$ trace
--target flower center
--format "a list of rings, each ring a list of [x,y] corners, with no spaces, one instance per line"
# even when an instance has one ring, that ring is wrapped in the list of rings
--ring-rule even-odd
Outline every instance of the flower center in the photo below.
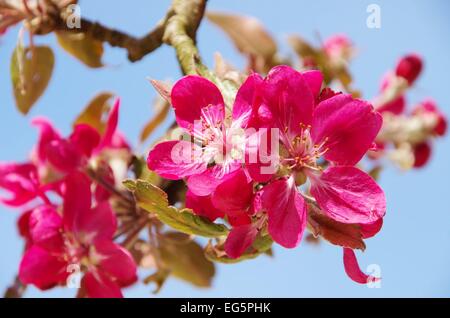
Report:
[[[311,137],[311,126],[309,125],[300,124],[301,129],[299,134],[293,137],[289,137],[285,136],[285,141],[284,143],[288,151],[288,155],[282,161],[291,169],[298,169],[307,168],[315,170],[320,170],[320,168],[317,164],[318,159],[324,155],[329,150],[325,146],[329,138],[327,138],[319,144],[314,143]]]

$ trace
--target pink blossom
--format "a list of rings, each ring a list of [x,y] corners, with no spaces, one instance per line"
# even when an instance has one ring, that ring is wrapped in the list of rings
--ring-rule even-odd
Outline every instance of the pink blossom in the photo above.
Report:
[[[130,253],[125,249],[113,242],[113,236],[117,228],[115,215],[109,203],[105,201],[97,202],[97,206],[91,207],[91,185],[89,179],[81,173],[73,173],[66,178],[63,210],[61,215],[54,206],[48,205],[39,206],[32,211],[29,217],[29,232],[32,239],[32,245],[26,251],[20,264],[19,277],[24,284],[32,284],[41,289],[46,289],[65,283],[70,273],[70,266],[77,266],[85,274],[81,282],[82,286],[86,291],[88,297],[122,297],[121,288],[132,284],[136,279],[136,266]]]
[[[372,223],[385,215],[386,204],[384,193],[372,178],[362,171],[352,166],[362,158],[372,145],[381,127],[382,117],[368,103],[344,94],[334,96],[315,105],[315,97],[310,85],[304,75],[286,66],[278,66],[271,70],[264,82],[263,101],[272,113],[275,127],[280,128],[280,139],[283,146],[280,159],[282,172],[288,170],[288,177],[276,179],[262,189],[262,202],[268,214],[269,232],[276,242],[286,247],[295,247],[300,241],[306,222],[306,205],[303,197],[298,192],[295,181],[307,177],[311,183],[311,192],[324,213],[337,221],[345,223]],[[319,158],[324,158],[332,164],[324,172],[319,165]]]
[[[68,138],[63,138],[48,120],[41,118],[34,119],[32,123],[40,129],[40,135],[36,151],[36,155],[39,165],[44,166],[48,163],[54,168],[63,173],[69,173],[80,167],[85,166],[90,158],[107,148],[128,148],[128,146],[121,136],[117,131],[118,115],[120,101],[118,99],[110,113],[107,122],[105,132],[102,137],[99,132],[91,126],[84,124],[79,124],[75,126],[73,131]]]
[[[255,93],[262,80],[258,74],[252,74],[239,89],[231,113],[227,112],[222,95],[217,87],[211,82],[199,76],[187,76],[178,81],[174,86],[171,93],[171,99],[175,112],[177,123],[188,132],[195,142],[187,141],[170,141],[157,144],[149,154],[147,161],[149,168],[167,179],[177,179],[188,178],[188,187],[193,194],[200,196],[206,196],[211,195],[219,184],[226,181],[229,175],[241,168],[245,152],[246,136],[242,129],[257,125],[258,118],[253,111],[257,102]]]

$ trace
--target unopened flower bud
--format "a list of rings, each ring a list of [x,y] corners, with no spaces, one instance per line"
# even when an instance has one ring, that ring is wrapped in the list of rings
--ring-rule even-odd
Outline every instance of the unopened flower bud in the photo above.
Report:
[[[414,54],[410,54],[401,58],[397,65],[395,72],[397,76],[401,77],[407,80],[410,86],[411,86],[421,73],[423,65],[422,58],[418,55]]]

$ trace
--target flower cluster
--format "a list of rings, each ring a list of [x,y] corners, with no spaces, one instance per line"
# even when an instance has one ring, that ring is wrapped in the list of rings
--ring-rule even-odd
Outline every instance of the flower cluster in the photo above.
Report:
[[[403,169],[418,168],[423,167],[429,160],[432,152],[431,143],[433,139],[445,135],[447,128],[447,119],[439,109],[435,101],[430,98],[423,100],[410,110],[407,110],[406,93],[414,84],[422,72],[423,66],[422,58],[415,54],[410,54],[401,58],[397,64],[395,71],[389,72],[383,78],[379,95],[374,102],[378,111],[383,115],[384,125],[376,140],[377,147],[374,152],[370,152],[370,158],[377,159],[386,155]]]
[[[113,187],[121,172],[110,158],[111,152],[118,151],[129,152],[129,146],[117,131],[119,100],[110,112],[103,134],[87,124],[76,124],[69,137],[62,137],[47,119],[41,118],[34,119],[33,123],[40,131],[39,139],[29,162],[19,164],[15,163],[0,163],[0,188],[5,195],[0,200],[4,204],[26,210],[20,218],[18,223],[20,232],[26,241],[26,248],[19,268],[19,279],[24,284],[32,284],[43,290],[59,285],[69,284],[78,278],[72,275],[84,273],[81,283],[81,290],[89,297],[121,297],[121,288],[127,286],[136,281],[136,265],[130,253],[113,241],[117,228],[116,214],[111,205],[109,188]],[[102,180],[93,183],[91,179]]]
[[[257,237],[268,233],[275,242],[287,248],[296,247],[301,241],[305,228],[310,225],[308,220],[311,209],[319,210],[321,215],[339,224],[353,224],[359,226],[362,238],[370,237],[380,229],[386,210],[386,203],[383,191],[371,177],[355,166],[372,146],[382,126],[382,117],[369,103],[346,94],[336,93],[328,89],[322,89],[323,79],[320,71],[299,72],[287,66],[276,66],[264,79],[256,74],[250,75],[238,90],[233,106],[226,105],[219,89],[211,82],[204,78],[196,76],[187,76],[177,82],[171,90],[171,99],[177,122],[191,136],[187,140],[162,142],[154,147],[148,157],[148,167],[167,179],[186,179],[188,190],[186,194],[186,205],[196,213],[213,221],[221,217],[233,227],[224,244],[224,250],[230,258],[238,258],[251,248]],[[344,260],[347,272],[352,279],[365,284],[367,277],[358,269],[352,249],[345,249]]]

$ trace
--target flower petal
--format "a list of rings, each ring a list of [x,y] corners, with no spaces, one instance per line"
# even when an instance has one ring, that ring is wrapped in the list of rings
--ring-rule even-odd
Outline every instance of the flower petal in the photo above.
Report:
[[[201,147],[193,143],[186,141],[166,141],[158,144],[151,150],[147,159],[147,163],[150,170],[156,171],[159,175],[167,179],[176,180],[189,176],[199,174],[203,172],[207,169],[208,161],[203,157]]]
[[[123,298],[121,290],[117,283],[112,281],[109,277],[99,271],[89,272],[84,275],[82,282],[82,284],[86,291],[87,297],[92,298]]]
[[[312,184],[310,193],[314,196],[322,210],[330,217],[339,222],[346,223],[360,223],[364,224],[376,221],[384,216],[386,211],[386,199],[383,191],[373,179],[369,175],[355,167],[331,167],[324,171],[319,178],[312,176],[311,180]]]
[[[232,116],[233,121],[241,121],[240,127],[247,127],[249,121],[254,121],[253,116],[253,112],[257,113],[258,109],[257,95],[258,87],[262,84],[263,80],[259,74],[253,72],[246,80],[241,86],[238,91],[235,100],[233,107]]]
[[[261,198],[263,207],[268,211],[269,232],[273,239],[279,244],[287,248],[291,248],[295,247],[300,243],[306,224],[306,205],[302,196],[299,195],[295,186],[294,177],[287,179],[282,179],[271,183],[263,188],[263,193]]]
[[[81,173],[77,172],[67,176],[65,182],[63,210],[63,223],[66,230],[71,231],[77,231],[78,214],[86,211],[90,211],[91,207],[91,183],[87,176]]]
[[[209,168],[200,174],[190,176],[187,181],[188,188],[196,195],[201,196],[206,196],[212,194],[216,187],[232,174],[235,171],[242,166],[238,163],[230,165],[229,169],[225,175],[223,171],[223,167],[219,165]]]
[[[366,284],[370,282],[375,282],[381,279],[368,275],[361,271],[358,264],[355,254],[353,250],[348,248],[343,248],[343,257],[344,267],[347,274],[352,280],[358,283],[362,284]]]
[[[371,223],[365,224],[360,224],[360,227],[363,240],[364,239],[370,238],[374,236],[381,230],[383,223],[383,218],[381,218],[376,221]]]
[[[212,204],[210,196],[199,196],[195,195],[192,191],[188,189],[186,196],[186,207],[192,209],[196,215],[205,217],[212,221],[214,221],[218,218],[224,217],[224,213],[220,211],[216,208]]]
[[[19,233],[20,236],[26,240],[27,245],[32,242],[30,230],[29,222],[32,211],[32,210],[24,212],[20,215],[20,216],[17,221],[17,226]]]
[[[99,257],[100,261],[98,266],[102,273],[109,275],[113,281],[117,282],[120,287],[128,286],[137,280],[137,267],[131,254],[124,248],[116,244],[109,240],[104,240],[96,242],[95,246],[95,254]]]
[[[33,243],[52,252],[62,252],[64,245],[63,238],[61,234],[62,226],[62,219],[54,207],[45,205],[35,208],[30,215],[29,223],[30,233]]]
[[[71,144],[73,144],[78,151],[86,157],[90,157],[94,149],[96,148],[100,141],[100,134],[95,129],[88,125],[84,124],[80,124],[75,126],[73,132],[69,138]]]
[[[64,282],[68,274],[66,271],[66,262],[39,246],[34,245],[25,252],[19,267],[19,275],[20,281],[24,284],[32,284],[42,290],[48,289],[60,283]]]
[[[111,240],[113,237],[117,229],[117,220],[109,202],[108,201],[104,201],[97,204],[97,206],[91,209],[83,210],[79,210],[74,221],[74,231],[79,241],[80,241],[86,244],[90,244],[100,240]]]
[[[105,131],[98,145],[93,152],[97,153],[101,151],[101,150],[105,148],[113,146],[113,142],[117,129],[119,117],[120,100],[121,99],[117,98],[112,109],[109,114],[107,119]]]
[[[241,214],[243,211],[247,211],[252,202],[253,196],[253,188],[252,183],[248,178],[244,170],[240,169],[227,176],[225,180],[218,185],[212,194],[211,199],[213,206],[229,215]]]
[[[70,141],[63,139],[58,140],[54,140],[47,145],[46,152],[47,158],[51,165],[58,170],[65,173],[69,173],[73,171],[79,167],[83,162],[83,155]]]
[[[323,81],[323,76],[321,72],[317,70],[309,70],[311,71],[306,71],[302,73],[302,74],[310,89],[315,99],[317,99],[318,98],[320,94]]]
[[[9,197],[0,196],[0,202],[6,205],[15,207],[23,205],[37,197],[37,177],[38,173],[35,165],[27,163],[22,164],[12,163],[0,163],[0,188],[9,194]]]
[[[32,125],[37,127],[39,129],[40,133],[36,151],[37,151],[37,156],[40,162],[44,162],[47,158],[47,147],[52,141],[61,139],[60,133],[55,129],[50,121],[42,117],[38,117],[32,120]]]
[[[369,149],[374,141],[382,125],[382,116],[377,112],[373,108],[370,104],[361,100],[354,99],[349,95],[340,94],[335,96],[320,103],[314,112],[312,128],[312,138],[317,145],[325,142],[324,148],[329,148],[325,154],[325,158],[340,165],[354,165],[362,158]]]
[[[283,131],[288,128],[291,133],[296,134],[300,131],[300,123],[307,125],[311,123],[314,106],[314,96],[307,82],[301,73],[288,66],[282,65],[273,68],[266,77],[263,90],[264,102],[272,114],[275,126]]]
[[[224,116],[224,103],[222,95],[216,85],[204,78],[199,76],[189,75],[176,82],[172,89],[171,96],[172,103],[174,108],[177,122],[179,126],[190,131],[194,121],[200,120],[202,117],[202,109],[210,105],[218,106],[214,108],[217,112],[216,116],[218,120],[223,120]]]
[[[278,170],[279,158],[279,134],[273,129],[269,130],[265,128],[260,128],[257,132],[252,134],[247,138],[246,149],[246,168],[249,174],[254,181],[263,183],[268,182],[277,171]]]
[[[238,258],[251,246],[255,239],[258,232],[256,228],[250,224],[248,225],[233,227],[226,240],[224,245],[224,249],[227,254],[231,258]]]

